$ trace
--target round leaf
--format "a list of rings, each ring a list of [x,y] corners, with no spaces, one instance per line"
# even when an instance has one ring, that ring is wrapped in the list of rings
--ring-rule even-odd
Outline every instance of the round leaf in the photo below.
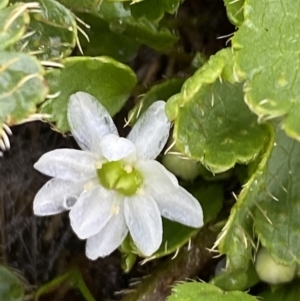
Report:
[[[232,59],[231,53],[228,48],[212,56],[208,62],[190,78],[184,84],[180,94],[176,95],[168,101],[167,112],[171,118],[175,118],[175,124],[173,136],[178,148],[189,157],[201,161],[202,164],[214,173],[218,173],[223,172],[231,168],[237,163],[247,163],[254,159],[260,151],[264,144],[266,137],[266,132],[265,127],[257,123],[257,117],[249,109],[244,102],[243,96],[242,85],[237,83],[231,83],[232,79],[230,72],[230,67]],[[218,79],[222,77],[222,81]]]
[[[48,71],[46,74],[46,78],[51,88],[51,93],[60,92],[59,96],[44,103],[41,112],[53,114],[51,121],[56,122],[56,126],[59,131],[64,132],[68,131],[69,127],[67,119],[67,105],[71,94],[80,91],[86,92],[92,95],[104,105],[111,115],[115,114],[120,110],[127,100],[131,92],[137,81],[135,73],[128,67],[108,57],[73,57],[63,60],[64,68]]]

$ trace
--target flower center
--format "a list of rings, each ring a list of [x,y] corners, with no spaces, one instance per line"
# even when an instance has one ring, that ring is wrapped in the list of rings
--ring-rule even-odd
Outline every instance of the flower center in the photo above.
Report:
[[[97,169],[97,174],[100,181],[103,186],[108,189],[114,189],[123,194],[129,196],[135,194],[138,189],[141,185],[143,181],[142,177],[138,171],[132,168],[130,168],[121,161],[113,161],[111,162],[107,162],[102,165],[101,169]]]

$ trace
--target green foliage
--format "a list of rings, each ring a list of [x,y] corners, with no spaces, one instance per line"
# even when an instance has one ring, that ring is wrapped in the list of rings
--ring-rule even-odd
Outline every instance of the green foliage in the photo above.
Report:
[[[259,297],[262,297],[264,301],[294,301],[298,299],[300,294],[300,285],[299,280],[295,280],[295,281],[291,283],[284,286],[279,287],[275,289],[274,288],[270,288],[266,290],[259,295]]]
[[[0,265],[0,300],[11,301],[22,301],[24,296],[24,287],[23,285],[17,276],[4,266]]]
[[[38,8],[36,3],[18,3],[7,6],[9,1],[1,1],[0,4],[0,147],[3,151],[10,146],[7,134],[11,131],[4,124],[12,125],[17,124],[36,112],[37,104],[43,101],[48,92],[48,87],[43,78],[44,70],[38,60],[32,56],[11,51],[15,44],[22,39],[30,20],[29,14],[29,10]],[[3,154],[0,150],[0,156]]]
[[[205,283],[197,283],[194,282],[190,283],[185,283],[177,285],[173,288],[172,295],[166,300],[171,301],[209,301],[242,301],[240,300],[247,301],[253,301],[257,300],[256,298],[246,294],[246,293],[238,291],[226,292],[220,289],[213,285]]]
[[[208,300],[257,300],[237,290],[246,290],[258,281],[253,265],[259,243],[265,247],[277,264],[295,266],[300,263],[300,189],[298,184],[300,179],[300,133],[299,120],[300,104],[299,41],[300,1],[246,0],[224,0],[228,18],[238,29],[231,40],[232,47],[220,50],[206,61],[201,50],[192,62],[196,49],[184,53],[185,42],[175,45],[183,32],[180,13],[176,14],[183,0],[112,1],[108,0],[41,0],[33,1],[0,0],[0,148],[9,147],[7,125],[12,126],[37,117],[36,113],[51,114],[42,116],[62,133],[69,131],[66,112],[70,95],[78,91],[90,93],[104,105],[112,116],[119,112],[132,94],[145,93],[132,100],[135,104],[127,116],[131,127],[143,112],[157,99],[167,101],[166,113],[173,124],[173,138],[178,151],[184,159],[173,164],[173,171],[190,189],[203,207],[205,223],[209,226],[225,225],[215,244],[221,253],[227,255],[227,270],[213,279],[211,283],[186,283],[176,286],[169,301]],[[135,58],[142,44],[155,50],[161,64],[158,74],[165,68],[165,60],[175,71],[172,79],[155,78],[159,84],[135,87],[138,80],[134,70],[120,62],[129,62],[135,69]],[[173,253],[182,248],[180,256],[186,249],[182,247],[197,235],[198,229],[189,228],[168,220],[164,220],[163,242],[152,258],[159,258]],[[86,300],[95,300],[84,283],[80,270],[74,268],[38,289],[37,298],[59,285],[70,284],[81,291]],[[21,301],[24,295],[24,287],[17,277],[6,268],[0,265],[0,300]],[[261,294],[266,300],[294,300],[299,294],[298,283],[294,282],[273,292],[268,290]],[[128,273],[140,255],[129,235],[121,247],[123,269]],[[238,195],[229,215],[230,200],[226,197],[233,191]],[[191,66],[199,69],[191,76]],[[199,20],[190,19],[191,23],[199,24]],[[186,24],[185,30],[189,31],[190,25]],[[272,124],[269,119],[277,119]],[[138,76],[141,69],[136,69]],[[84,54],[80,57],[81,48]],[[166,156],[163,161],[171,158]]]
[[[139,19],[144,17],[148,19],[153,21],[157,21],[161,20],[166,12],[170,13],[172,14],[176,12],[182,0],[145,0],[132,4],[130,7],[132,15],[134,18]]]
[[[260,281],[257,275],[253,264],[250,264],[246,270],[244,269],[243,268],[224,272],[212,279],[210,283],[217,286],[222,289],[226,291],[230,291],[239,290],[244,291],[248,289]]]
[[[300,140],[299,114],[300,104],[299,91],[300,83],[300,76],[297,68],[295,68],[299,63],[299,58],[298,51],[300,46],[297,29],[294,24],[299,24],[300,20],[300,2],[296,1],[277,1],[269,0],[263,1],[250,0],[245,1],[244,10],[245,21],[232,39],[232,44],[235,51],[236,59],[235,73],[238,77],[246,81],[246,85],[244,89],[246,102],[251,109],[262,119],[269,119],[277,117],[282,117],[282,125],[288,135],[296,139]]]
[[[236,204],[232,208],[229,218],[218,241],[220,252],[227,255],[227,258],[229,269],[246,269],[252,256],[253,246],[254,248],[253,217],[252,212],[256,203],[257,196],[264,188],[264,178],[266,171],[266,166],[271,152],[272,152],[274,140],[272,129],[270,127],[270,137],[259,164],[249,180],[244,186],[238,197]]]
[[[107,22],[112,32],[121,33],[124,35],[135,37],[136,41],[137,41],[141,44],[145,44],[156,49],[160,51],[166,51],[171,49],[171,48],[177,40],[177,39],[168,29],[164,28],[160,28],[155,24],[149,20],[145,18],[141,20],[136,20],[131,14],[130,8],[128,8],[123,4],[119,2],[106,2],[104,1],[101,5],[97,14],[101,18]]]
[[[123,62],[129,61],[135,57],[137,53],[140,46],[140,43],[137,42],[134,37],[125,35],[121,32],[115,32],[110,29],[109,23],[100,18],[100,17],[85,13],[80,13],[76,15],[86,23],[89,24],[90,28],[86,28],[84,29],[90,40],[85,39],[87,38],[81,34],[79,34],[79,38],[83,53],[88,56],[106,55]]]
[[[278,262],[285,265],[290,264],[296,261],[300,264],[300,235],[299,231],[300,223],[299,217],[300,199],[299,175],[300,165],[300,143],[289,137],[281,130],[277,129],[275,142],[263,174],[257,180],[261,188],[256,198],[257,205],[254,211],[254,217],[256,230],[259,238],[263,245],[269,250],[272,257]]]
[[[65,6],[76,12],[84,12],[99,18],[106,23],[106,24],[99,34],[96,31],[95,34],[99,39],[105,30],[108,48],[114,49],[114,44],[115,40],[109,35],[120,36],[127,37],[122,39],[128,47],[128,41],[131,39],[139,44],[145,44],[160,51],[169,51],[177,40],[177,38],[166,28],[162,28],[154,22],[147,18],[137,19],[132,15],[130,6],[123,2],[97,1],[88,1],[90,2],[65,0],[61,1]],[[97,55],[107,54],[99,49],[99,53]],[[166,8],[170,8],[168,4]],[[89,22],[87,17],[86,21]]]
[[[224,0],[227,12],[227,15],[229,19],[233,24],[237,26],[241,26],[244,20],[244,10],[245,0],[239,0],[235,1],[229,0]]]
[[[163,222],[163,239],[162,243],[160,247],[151,257],[155,258],[159,258],[175,252],[189,241],[199,230],[200,229],[191,228],[175,222],[169,221],[171,220],[164,219]],[[173,234],[176,233],[176,235]]]
[[[206,167],[214,173],[218,173],[223,172],[231,168],[237,163],[247,163],[253,160],[260,151],[266,136],[266,128],[257,124],[255,115],[248,109],[243,100],[242,85],[237,83],[231,83],[232,77],[230,70],[231,53],[228,49],[218,53],[217,55],[213,57],[191,77],[185,82],[182,88],[181,93],[176,95],[168,101],[167,111],[171,119],[174,119],[175,124],[173,136],[180,151],[189,157],[200,161]]]
[[[97,10],[99,7],[102,1],[103,0],[60,0],[58,1],[67,7],[81,12]]]
[[[228,222],[221,237],[220,248],[220,252],[228,254],[230,265],[234,268],[246,267],[252,255],[253,241],[253,219],[258,236],[263,245],[267,247],[274,259],[278,262],[284,264],[290,264],[296,261],[299,262],[299,235],[298,231],[299,227],[299,213],[297,209],[299,206],[299,192],[296,185],[299,175],[299,159],[300,143],[286,136],[284,132],[277,128],[275,138],[270,140],[269,145],[257,169],[247,183],[239,196],[237,204],[233,208]]]
[[[16,46],[16,50],[35,53],[37,57],[42,60],[59,60],[70,55],[74,47],[75,47],[77,34],[76,22],[72,13],[62,5],[56,1],[52,0],[39,0],[35,2],[39,4],[39,11],[35,13],[31,13],[31,17],[29,26],[27,30],[28,35],[19,42]],[[31,2],[31,0],[27,0],[24,2]]]
[[[204,215],[204,224],[214,221],[218,214],[221,210],[223,205],[223,194],[224,194],[222,186],[219,184],[204,183],[199,187],[198,187],[194,190],[192,190],[192,193],[201,203]]]
[[[46,73],[46,78],[51,88],[51,93],[59,92],[58,96],[45,102],[42,107],[42,112],[52,114],[51,122],[56,122],[56,128],[63,133],[69,130],[66,113],[67,111],[67,105],[70,95],[78,91],[83,91],[92,95],[102,103],[107,109],[111,115],[116,114],[122,107],[128,98],[132,89],[136,83],[136,77],[133,71],[128,67],[108,57],[74,57],[63,60],[64,68],[60,69],[51,70]]]
[[[0,50],[6,49],[11,46],[19,40],[23,35],[26,29],[26,27],[29,23],[29,15],[27,11],[23,13],[22,12],[25,8],[24,4],[18,3],[19,4],[12,5],[1,10],[0,11]],[[7,3],[3,2],[0,7],[5,7]]]
[[[184,79],[178,78],[172,78],[174,79],[169,79],[163,82],[153,86],[143,95],[142,95],[140,100],[128,114],[128,119],[131,125],[133,125],[141,114],[148,109],[150,105],[154,102],[158,100],[162,100],[166,101],[173,95],[179,92],[184,81]]]
[[[10,1],[8,0],[0,0],[0,10],[7,6],[8,2]]]
[[[0,108],[1,106],[0,115],[0,123],[5,122],[12,125],[36,112],[36,105],[43,101],[48,92],[48,88],[43,77],[44,71],[37,59],[32,56],[15,52],[0,51]]]

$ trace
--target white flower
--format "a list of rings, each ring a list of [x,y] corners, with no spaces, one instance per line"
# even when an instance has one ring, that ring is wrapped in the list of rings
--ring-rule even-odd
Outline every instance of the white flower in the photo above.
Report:
[[[72,133],[82,150],[66,149],[59,149],[44,154],[34,166],[39,171],[53,178],[44,185],[37,194],[34,200],[34,214],[39,215],[52,215],[70,209],[71,226],[80,239],[87,239],[86,254],[90,259],[106,256],[116,249],[123,241],[129,230],[131,236],[137,247],[145,256],[150,256],[158,249],[162,241],[162,216],[192,227],[201,227],[203,223],[203,216],[201,207],[198,201],[178,184],[176,177],[168,171],[158,162],[153,160],[158,156],[168,139],[170,126],[164,111],[166,104],[162,101],[157,101],[140,117],[126,139],[120,138],[112,119],[107,111],[95,98],[84,92],[79,92],[71,96],[68,108],[68,118]]]

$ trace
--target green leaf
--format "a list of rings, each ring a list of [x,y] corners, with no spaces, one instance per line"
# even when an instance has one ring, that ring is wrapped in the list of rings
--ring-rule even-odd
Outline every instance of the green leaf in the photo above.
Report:
[[[89,38],[89,42],[82,34],[79,34],[80,43],[84,54],[87,56],[97,56],[106,55],[120,61],[125,62],[129,61],[135,57],[137,53],[140,46],[140,43],[137,42],[134,37],[111,31],[108,23],[102,19],[96,16],[89,14],[77,14],[78,17],[86,23],[90,25],[90,28],[86,28],[84,29]]]
[[[171,49],[177,39],[169,30],[164,28],[160,29],[157,25],[150,21],[144,18],[138,21],[131,15],[130,8],[126,8],[123,3],[117,2],[108,2],[104,1],[99,9],[98,13],[99,17],[108,22],[110,27],[111,31],[117,33],[121,33],[128,36],[133,37],[141,44],[145,44],[157,50],[162,51],[166,51]]]
[[[9,0],[0,0],[0,10],[7,6],[9,2]]]
[[[180,248],[188,242],[192,237],[196,235],[199,229],[192,228],[169,220],[167,219],[163,219],[163,236],[162,243],[160,247],[151,257],[152,259],[156,259],[167,255],[176,252],[176,250]],[[176,233],[176,235],[173,234]]]
[[[227,12],[228,19],[235,25],[237,26],[241,26],[244,20],[244,10],[245,0],[240,0],[236,1],[230,0],[224,0]]]
[[[175,109],[171,98],[168,102],[167,112],[170,112],[171,118],[175,116],[175,123],[173,135],[176,144],[180,151],[184,153],[189,157],[200,161],[208,169],[215,173],[223,172],[231,168],[237,163],[247,163],[255,159],[263,146],[266,138],[266,127],[257,124],[257,117],[248,109],[243,100],[243,93],[241,84],[227,82],[225,78],[231,78],[225,62],[224,53],[230,55],[227,49],[213,57],[192,77],[187,80],[183,86],[180,94],[175,96]],[[218,79],[222,76],[222,81]]]
[[[73,11],[82,12],[87,12],[100,18],[107,23],[111,32],[135,40],[135,44],[145,44],[148,46],[160,51],[170,51],[177,40],[177,37],[172,34],[167,28],[161,28],[156,24],[145,18],[137,20],[131,15],[130,7],[122,2],[114,2],[102,1],[99,3],[96,1],[89,1],[86,3],[93,2],[87,5],[81,3],[75,4],[80,1],[69,1],[61,1],[64,5]],[[113,44],[108,47],[112,48]],[[89,24],[88,20],[85,21]]]
[[[26,5],[21,3],[17,3],[19,4],[12,5],[1,10],[0,11],[0,50],[5,49],[9,47],[18,41],[23,35],[30,20],[28,12],[26,10]],[[4,2],[3,6],[6,3]]]
[[[195,197],[200,201],[204,215],[204,224],[206,224],[212,221],[216,218],[218,213],[221,211],[223,204],[223,189],[221,185],[219,184],[212,184],[205,182],[205,184],[203,184],[197,187],[197,189],[191,191],[194,196]]]
[[[251,109],[263,119],[268,119],[282,116],[282,126],[288,135],[296,139],[300,140],[299,114],[300,108],[300,74],[295,66],[300,64],[299,52],[300,44],[298,29],[295,25],[300,23],[300,1],[278,1],[268,0],[264,1],[248,0],[245,2],[244,11],[245,21],[232,39],[232,44],[236,54],[236,75],[242,79],[246,79],[245,94],[245,98],[248,105]]]
[[[59,96],[53,99],[48,100],[42,107],[42,112],[52,114],[53,118],[49,121],[56,122],[56,126],[59,131],[64,132],[69,131],[69,126],[67,120],[67,105],[71,94],[80,91],[86,92],[92,95],[102,103],[107,109],[111,115],[116,114],[124,105],[137,81],[136,76],[130,68],[108,57],[71,57],[62,61],[64,68],[60,70],[57,69],[47,72],[46,78],[51,88],[51,93],[60,92]]]
[[[167,255],[171,254],[177,251],[187,243],[193,237],[199,232],[199,229],[192,228],[167,219],[163,218],[163,235],[162,242],[160,248],[156,252],[152,254],[150,258],[146,258],[146,261],[160,258]],[[138,249],[129,234],[124,241],[119,249],[123,254],[123,260],[122,265],[125,272],[129,272],[136,260],[136,253],[140,257],[145,257]],[[173,234],[176,233],[176,235]]]
[[[137,19],[143,18],[144,17],[148,19],[149,20],[157,22],[163,18],[165,13],[167,12],[171,14],[175,13],[177,10],[182,0],[143,0],[145,1],[138,2],[131,5],[130,6],[131,12],[133,17]]]
[[[226,271],[214,278],[209,282],[214,285],[215,285],[224,290],[227,291],[237,290],[244,291],[248,289],[260,281],[257,275],[253,264],[250,264],[248,268],[246,270],[242,268],[236,270]]]
[[[212,55],[208,61],[196,71],[194,75],[187,80],[186,81],[183,86],[180,94],[176,94],[168,100],[166,112],[170,120],[174,120],[177,116],[179,112],[179,107],[192,100],[195,96],[201,89],[203,85],[213,84],[219,77],[231,83],[236,83],[232,70],[233,61],[233,57],[231,49],[227,48],[220,51],[215,55]]]
[[[293,282],[279,287],[276,289],[270,288],[263,292],[259,295],[264,301],[293,301],[298,300],[300,293],[300,283],[298,279]]]
[[[204,283],[199,283],[193,282],[191,283],[186,283],[180,284],[175,286],[172,291],[172,295],[166,300],[171,301],[229,301],[256,301],[256,298],[247,294],[243,292],[238,291],[226,292],[215,286],[210,284]]]
[[[300,234],[299,230],[300,226],[300,188],[299,184],[300,174],[300,142],[294,140],[289,137],[281,130],[277,130],[276,138],[273,150],[266,166],[263,176],[258,181],[264,183],[256,197],[257,206],[254,211],[255,227],[261,242],[269,251],[272,257],[279,263],[287,265],[296,261],[300,264]]]
[[[0,51],[0,122],[5,122],[9,125],[13,125],[32,114],[36,112],[36,105],[44,100],[48,92],[48,88],[43,78],[44,70],[37,59],[30,55],[13,52]]]
[[[296,261],[300,263],[300,246],[299,248],[300,235],[298,230],[300,226],[299,216],[300,200],[299,177],[300,163],[299,159],[300,155],[300,143],[286,136],[284,132],[277,129],[275,140],[272,138],[261,162],[256,171],[244,187],[238,199],[236,204],[232,209],[231,215],[222,235],[221,235],[219,248],[222,253],[227,253],[229,260],[229,264],[234,268],[245,267],[250,260],[253,246],[253,218],[254,220],[256,232],[262,245],[266,247],[275,261],[281,264],[289,265]]]
[[[11,271],[3,266],[0,265],[0,300],[7,301],[22,301],[24,296],[24,287],[19,278],[14,275]]]
[[[265,184],[264,179],[265,171],[269,157],[272,151],[274,142],[274,135],[271,127],[269,128],[270,138],[263,152],[262,158],[255,171],[250,178],[248,182],[244,185],[235,205],[232,207],[229,219],[215,245],[219,244],[219,252],[227,255],[228,270],[241,269],[239,268],[246,270],[252,257],[252,252],[255,245],[253,241],[254,240],[253,225],[253,212],[259,192],[264,190]]]
[[[38,0],[35,2],[39,3],[40,8],[40,12],[31,14],[31,20],[27,31],[33,33],[26,38],[21,40],[18,44],[16,49],[28,52],[34,52],[37,57],[41,60],[59,60],[70,55],[76,44],[76,39],[77,33],[76,22],[70,10],[66,8],[55,0]],[[25,0],[25,2],[29,2],[32,0]]]
[[[130,272],[130,271],[134,265],[138,257],[136,252],[136,248],[130,234],[128,234],[119,247],[119,249],[122,254],[121,266],[124,272],[126,273]]]
[[[168,97],[169,98],[176,93],[180,92],[181,87],[185,79],[179,78],[173,78],[153,86],[144,94],[140,100],[128,114],[128,118],[130,125],[134,125],[140,115],[149,108],[149,106],[158,100],[162,100],[167,101]]]
[[[77,11],[84,12],[88,12],[93,11],[98,9],[101,4],[103,0],[59,0],[60,4],[61,3],[65,6],[73,10],[74,9]]]

